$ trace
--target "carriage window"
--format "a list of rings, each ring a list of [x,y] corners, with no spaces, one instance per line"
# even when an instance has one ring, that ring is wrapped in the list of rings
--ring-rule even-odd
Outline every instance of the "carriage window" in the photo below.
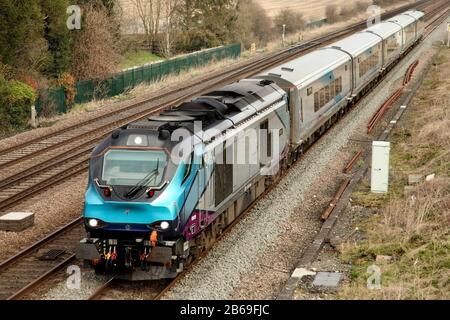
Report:
[[[362,59],[358,59],[358,61],[363,60],[359,63],[359,75],[360,79],[362,77],[377,65],[379,61],[379,55],[380,51],[376,50],[369,56],[362,60]]]
[[[310,96],[312,94],[313,90],[313,89],[314,88],[311,87],[307,88],[307,96]]]
[[[314,111],[316,112],[318,111],[324,106],[337,96],[342,92],[342,77],[338,77],[332,81],[326,86],[319,90],[314,93]]]

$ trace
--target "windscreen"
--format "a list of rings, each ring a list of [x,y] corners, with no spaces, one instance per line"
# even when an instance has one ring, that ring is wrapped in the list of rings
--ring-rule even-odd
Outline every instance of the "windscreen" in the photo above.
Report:
[[[161,184],[164,174],[164,170],[167,164],[167,155],[164,151],[154,150],[110,150],[105,154],[103,164],[102,179],[107,185],[116,186],[131,186],[144,184],[146,186],[158,186]]]

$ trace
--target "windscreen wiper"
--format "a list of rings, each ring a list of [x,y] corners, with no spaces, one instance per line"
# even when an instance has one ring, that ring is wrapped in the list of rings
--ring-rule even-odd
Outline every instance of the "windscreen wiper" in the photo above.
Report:
[[[149,173],[134,186],[130,191],[125,194],[125,197],[129,199],[133,198],[136,194],[144,188],[153,180],[159,175],[159,158],[158,160],[157,165],[156,169],[155,169]]]

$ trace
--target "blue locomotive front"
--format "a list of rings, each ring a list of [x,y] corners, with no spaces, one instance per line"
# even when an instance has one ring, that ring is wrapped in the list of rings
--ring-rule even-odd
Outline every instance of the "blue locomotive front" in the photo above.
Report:
[[[141,270],[133,273],[133,279],[153,279],[174,277],[182,268],[185,261],[189,254],[189,244],[183,240],[181,227],[183,223],[180,213],[185,204],[186,196],[191,187],[198,165],[195,160],[195,153],[181,161],[173,161],[171,153],[176,145],[170,138],[167,130],[155,130],[151,126],[151,122],[133,124],[124,129],[115,131],[111,136],[95,149],[91,157],[88,187],[85,196],[84,221],[88,236],[79,243],[77,250],[77,256],[86,260],[100,272],[122,274],[128,278],[131,270]]]

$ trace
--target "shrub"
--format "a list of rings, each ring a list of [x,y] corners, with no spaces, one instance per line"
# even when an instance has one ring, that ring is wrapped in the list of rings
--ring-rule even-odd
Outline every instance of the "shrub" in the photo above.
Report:
[[[239,0],[238,7],[237,27],[234,40],[242,43],[245,49],[249,49],[252,43],[256,43],[256,45],[265,45],[273,38],[272,21],[262,6],[257,2],[253,0]]]
[[[337,9],[336,5],[332,4],[330,5],[328,5],[325,9],[325,15],[328,23],[334,23],[338,21],[338,16]]]
[[[286,28],[286,34],[291,34],[304,29],[306,24],[302,14],[300,13],[294,12],[288,9],[284,9],[276,16],[274,20],[275,30],[277,34],[281,34],[283,27],[283,23]]]
[[[22,129],[27,125],[31,112],[31,107],[35,101],[36,95],[34,90],[26,84],[18,81],[8,81],[0,76],[0,126],[3,133],[8,133],[15,129]]]
[[[75,99],[76,93],[75,83],[75,79],[72,75],[68,73],[65,73],[59,78],[58,83],[64,90],[65,96],[65,102],[67,106],[68,106],[72,105]]]

